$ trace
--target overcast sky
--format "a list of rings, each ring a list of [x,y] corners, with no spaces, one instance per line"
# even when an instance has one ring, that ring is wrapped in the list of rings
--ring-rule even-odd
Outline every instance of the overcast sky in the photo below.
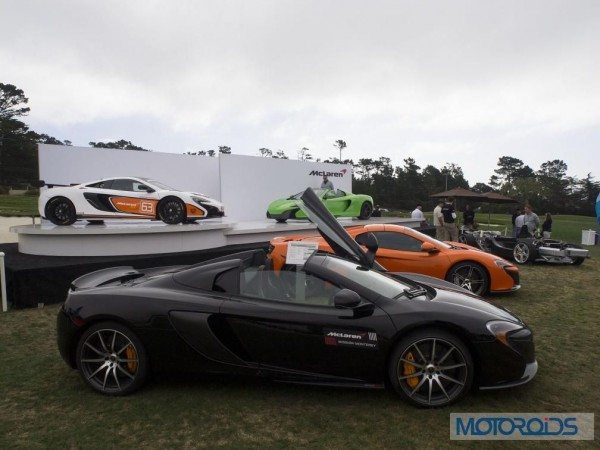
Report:
[[[345,1],[148,1],[0,1],[2,38],[0,42],[0,81],[17,85],[28,94],[32,111],[25,121],[35,130],[84,146],[90,141],[125,139],[156,151],[181,152],[230,145],[234,153],[257,154],[258,148],[282,149],[294,159],[299,148],[307,146],[315,157],[336,156],[333,141],[344,138],[348,145],[344,158],[389,156],[397,166],[407,157],[413,157],[421,167],[454,162],[462,166],[469,182],[488,181],[500,155],[516,155],[536,170],[543,161],[558,158],[565,160],[572,175],[600,174],[600,1]]]

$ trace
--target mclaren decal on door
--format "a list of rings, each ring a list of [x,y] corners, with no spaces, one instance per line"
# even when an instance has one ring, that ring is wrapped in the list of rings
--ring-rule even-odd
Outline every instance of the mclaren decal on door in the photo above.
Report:
[[[78,219],[105,219],[116,218],[161,220],[168,224],[183,223],[200,219],[222,217],[224,213],[223,205],[203,194],[179,191],[153,180],[137,177],[105,179],[66,187],[53,187],[42,190],[39,200],[39,211],[41,216],[57,225],[71,225]]]
[[[334,346],[338,346],[355,347],[371,349],[377,349],[378,347],[377,333],[366,331],[351,331],[328,329],[324,329],[324,341],[325,345]]]
[[[117,211],[130,214],[135,214],[149,216],[156,216],[156,205],[158,204],[158,200],[148,199],[143,199],[128,197],[110,197],[110,201],[111,203]]]

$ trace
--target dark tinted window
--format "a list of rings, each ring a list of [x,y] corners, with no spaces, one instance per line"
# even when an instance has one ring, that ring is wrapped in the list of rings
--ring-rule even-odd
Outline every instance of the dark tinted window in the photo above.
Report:
[[[134,181],[130,179],[115,179],[112,183],[111,189],[115,190],[128,191],[134,191]]]
[[[92,188],[105,189],[110,189],[112,184],[113,180],[105,180],[103,181],[97,182],[95,183],[89,184],[86,186]]]
[[[422,241],[401,233],[393,232],[389,232],[374,232],[374,234],[377,238],[380,248],[407,251],[413,251],[417,252],[421,251]]]

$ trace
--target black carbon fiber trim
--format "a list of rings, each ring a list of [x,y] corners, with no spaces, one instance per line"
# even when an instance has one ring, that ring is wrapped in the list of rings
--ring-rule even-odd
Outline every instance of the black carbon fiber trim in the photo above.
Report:
[[[83,194],[85,199],[96,209],[100,211],[113,212],[118,212],[118,210],[114,208],[110,200],[110,196],[106,194],[100,194],[87,192]]]
[[[212,205],[201,203],[199,204],[207,211],[207,217],[220,217],[224,216],[224,212],[220,211],[220,209]]]

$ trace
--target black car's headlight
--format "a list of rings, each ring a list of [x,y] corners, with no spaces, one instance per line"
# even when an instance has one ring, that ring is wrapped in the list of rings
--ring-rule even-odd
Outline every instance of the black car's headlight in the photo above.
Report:
[[[487,329],[495,336],[497,340],[508,346],[509,345],[508,338],[508,334],[519,330],[524,329],[524,326],[513,322],[500,320],[496,321],[491,321],[486,324]]]

